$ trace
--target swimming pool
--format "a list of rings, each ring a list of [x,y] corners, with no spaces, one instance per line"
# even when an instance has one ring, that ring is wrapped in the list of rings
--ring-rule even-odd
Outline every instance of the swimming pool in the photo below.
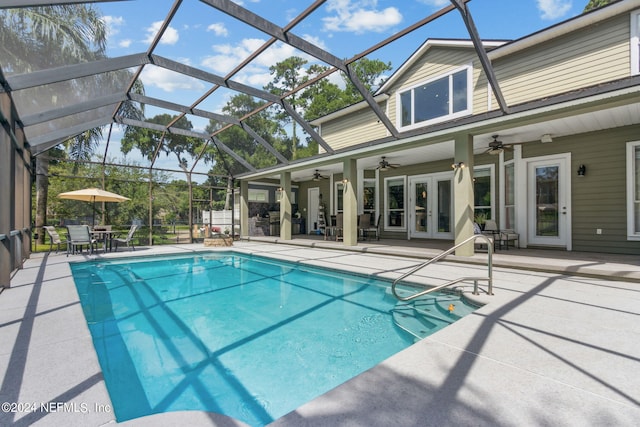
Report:
[[[70,264],[74,278],[118,422],[155,413],[180,410],[200,410],[221,413],[255,426],[265,425],[375,365],[413,343],[417,339],[444,327],[471,310],[455,295],[425,298],[412,305],[398,302],[389,292],[390,283],[365,276],[347,274],[231,252],[208,252],[185,255],[99,260]],[[454,315],[445,308],[454,302],[457,308]]]

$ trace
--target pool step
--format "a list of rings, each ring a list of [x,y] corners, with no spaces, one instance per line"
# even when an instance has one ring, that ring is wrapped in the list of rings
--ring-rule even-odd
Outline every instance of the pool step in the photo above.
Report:
[[[400,328],[418,339],[421,339],[435,332],[456,321],[461,317],[462,313],[458,314],[455,313],[456,308],[465,304],[461,304],[458,297],[446,295],[420,297],[408,302],[398,302],[392,312],[392,316],[395,324]],[[450,304],[454,304],[454,308],[453,312],[449,312],[448,308]]]

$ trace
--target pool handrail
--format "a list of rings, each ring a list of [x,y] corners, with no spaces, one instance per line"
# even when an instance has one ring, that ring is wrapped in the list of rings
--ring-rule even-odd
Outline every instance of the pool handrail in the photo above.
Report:
[[[473,295],[479,295],[478,285],[478,281],[482,280],[488,282],[487,291],[488,295],[493,295],[492,263],[493,245],[493,238],[483,234],[474,234],[474,235],[457,244],[451,248],[444,251],[435,257],[415,267],[394,280],[392,284],[392,293],[399,301],[408,301],[463,281],[474,280],[474,286]],[[396,287],[398,283],[407,277],[427,266],[440,260],[453,252],[458,248],[472,241],[475,242],[478,238],[485,240],[487,245],[487,264],[488,272],[487,277],[464,277],[458,278],[437,286],[429,288],[407,297],[400,296],[396,291]]]

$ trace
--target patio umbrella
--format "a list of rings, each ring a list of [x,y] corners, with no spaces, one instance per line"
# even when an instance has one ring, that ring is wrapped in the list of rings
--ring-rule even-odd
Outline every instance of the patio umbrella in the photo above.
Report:
[[[129,198],[104,190],[96,188],[88,188],[84,189],[61,193],[57,197],[64,199],[78,200],[91,202],[95,204],[95,202],[117,202],[117,203],[130,200]],[[95,210],[94,208],[92,221],[95,225]]]

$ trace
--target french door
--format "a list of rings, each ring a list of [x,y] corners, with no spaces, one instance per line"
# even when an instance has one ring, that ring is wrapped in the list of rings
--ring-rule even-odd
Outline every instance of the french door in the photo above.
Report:
[[[568,175],[567,166],[571,163],[567,155],[534,160],[528,162],[527,171],[528,191],[527,234],[529,244],[536,245],[544,245],[571,248],[568,247],[570,228],[570,210],[568,192],[570,175]]]
[[[409,238],[431,238],[450,239],[454,237],[452,220],[453,206],[453,199],[452,172],[414,176],[409,177]]]

